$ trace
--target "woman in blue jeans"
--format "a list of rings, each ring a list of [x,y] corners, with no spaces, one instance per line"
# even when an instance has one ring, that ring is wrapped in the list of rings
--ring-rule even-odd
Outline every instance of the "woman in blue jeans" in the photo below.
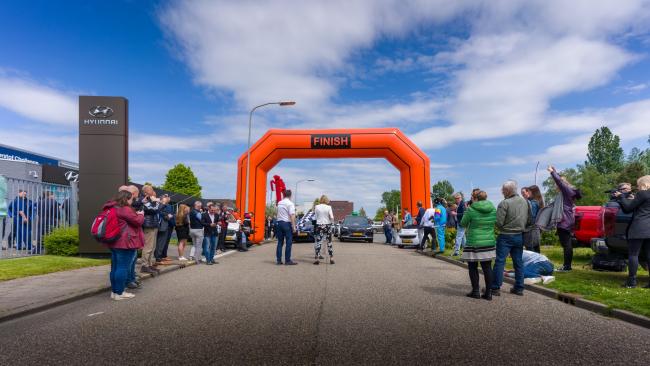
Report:
[[[103,208],[104,211],[112,209],[116,211],[119,226],[121,229],[121,234],[119,238],[116,242],[107,245],[111,252],[111,264],[110,279],[112,292],[110,298],[117,301],[132,298],[136,295],[125,291],[125,288],[129,279],[130,268],[138,250],[144,247],[144,236],[142,230],[142,225],[144,218],[142,211],[136,212],[131,206],[133,199],[132,193],[127,191],[120,191],[113,199],[105,204]]]

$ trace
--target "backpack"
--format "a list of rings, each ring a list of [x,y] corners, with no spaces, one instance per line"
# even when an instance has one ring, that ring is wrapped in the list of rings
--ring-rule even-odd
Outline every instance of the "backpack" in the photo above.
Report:
[[[93,221],[91,228],[91,235],[98,241],[105,244],[110,244],[115,242],[121,237],[122,231],[119,225],[116,208],[112,207],[101,212]]]

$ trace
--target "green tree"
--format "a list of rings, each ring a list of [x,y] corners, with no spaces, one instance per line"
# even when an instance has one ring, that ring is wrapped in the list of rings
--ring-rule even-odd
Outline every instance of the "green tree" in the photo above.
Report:
[[[587,159],[584,165],[594,167],[599,172],[603,174],[607,174],[620,171],[623,167],[624,157],[624,152],[620,145],[620,138],[612,133],[608,127],[603,126],[594,133],[589,141]]]
[[[367,217],[367,214],[364,208],[362,206],[359,211],[359,215],[363,217]]]
[[[376,211],[376,213],[373,219],[375,221],[382,221],[384,216],[384,212],[386,209],[385,205],[381,207],[379,207]]]
[[[401,203],[401,192],[398,190],[390,190],[392,191],[382,193],[382,198],[381,202],[384,206],[386,208],[392,211],[393,210],[397,211]],[[383,210],[382,212],[382,218],[383,216]]]
[[[277,208],[274,204],[270,203],[271,204],[267,204],[265,208],[265,216],[269,217],[275,217],[277,213]]]
[[[177,164],[171,169],[167,173],[165,182],[162,187],[163,189],[174,192],[201,198],[201,191],[202,187],[200,186],[197,178],[190,167],[183,164]]]
[[[454,200],[453,195],[454,189],[451,183],[447,180],[441,180],[436,183],[432,186],[431,193],[434,198],[438,198],[439,197],[444,198],[448,202],[453,202]]]
[[[648,167],[641,161],[633,161],[626,164],[625,166],[619,174],[617,178],[618,183],[626,182],[635,185],[638,178],[648,174]]]

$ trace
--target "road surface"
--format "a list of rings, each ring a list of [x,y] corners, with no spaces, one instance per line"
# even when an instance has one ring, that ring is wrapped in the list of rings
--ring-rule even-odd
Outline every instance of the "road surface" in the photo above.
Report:
[[[646,365],[650,357],[650,330],[599,315],[529,292],[519,297],[506,293],[491,302],[466,298],[470,282],[464,269],[438,260],[379,244],[335,243],[336,265],[312,265],[311,244],[296,244],[293,249],[298,266],[275,266],[273,244],[223,258],[218,265],[189,267],[145,282],[135,299],[118,302],[110,301],[108,292],[0,325],[0,365],[55,364],[61,365],[154,364],[327,364],[459,364],[532,365],[569,364]]]

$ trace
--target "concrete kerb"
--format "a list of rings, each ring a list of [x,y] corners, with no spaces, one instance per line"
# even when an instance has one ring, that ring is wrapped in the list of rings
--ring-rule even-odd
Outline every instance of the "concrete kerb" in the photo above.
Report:
[[[650,318],[623,310],[617,309],[613,309],[604,304],[582,298],[581,295],[560,292],[556,290],[537,285],[525,285],[526,290],[534,292],[550,298],[556,299],[565,303],[606,316],[614,318],[643,327],[650,328]],[[445,256],[439,256],[429,252],[419,252],[420,254],[431,257],[465,268],[467,268],[467,264],[461,261]],[[504,278],[504,282],[514,285],[514,280],[510,278]],[[481,273],[483,272],[479,269]]]
[[[109,291],[112,288],[109,286],[101,286],[97,287],[84,289],[77,292],[68,294],[68,295],[54,301],[34,305],[15,311],[9,311],[3,314],[0,314],[0,323],[47,310],[59,306],[63,305]],[[189,261],[186,263],[178,264],[174,264],[162,267],[160,270],[160,274],[164,274],[170,272],[197,264],[193,261]],[[154,277],[151,274],[143,273],[139,275],[142,280]],[[236,251],[230,251],[220,255],[216,258],[220,258],[235,252]]]

